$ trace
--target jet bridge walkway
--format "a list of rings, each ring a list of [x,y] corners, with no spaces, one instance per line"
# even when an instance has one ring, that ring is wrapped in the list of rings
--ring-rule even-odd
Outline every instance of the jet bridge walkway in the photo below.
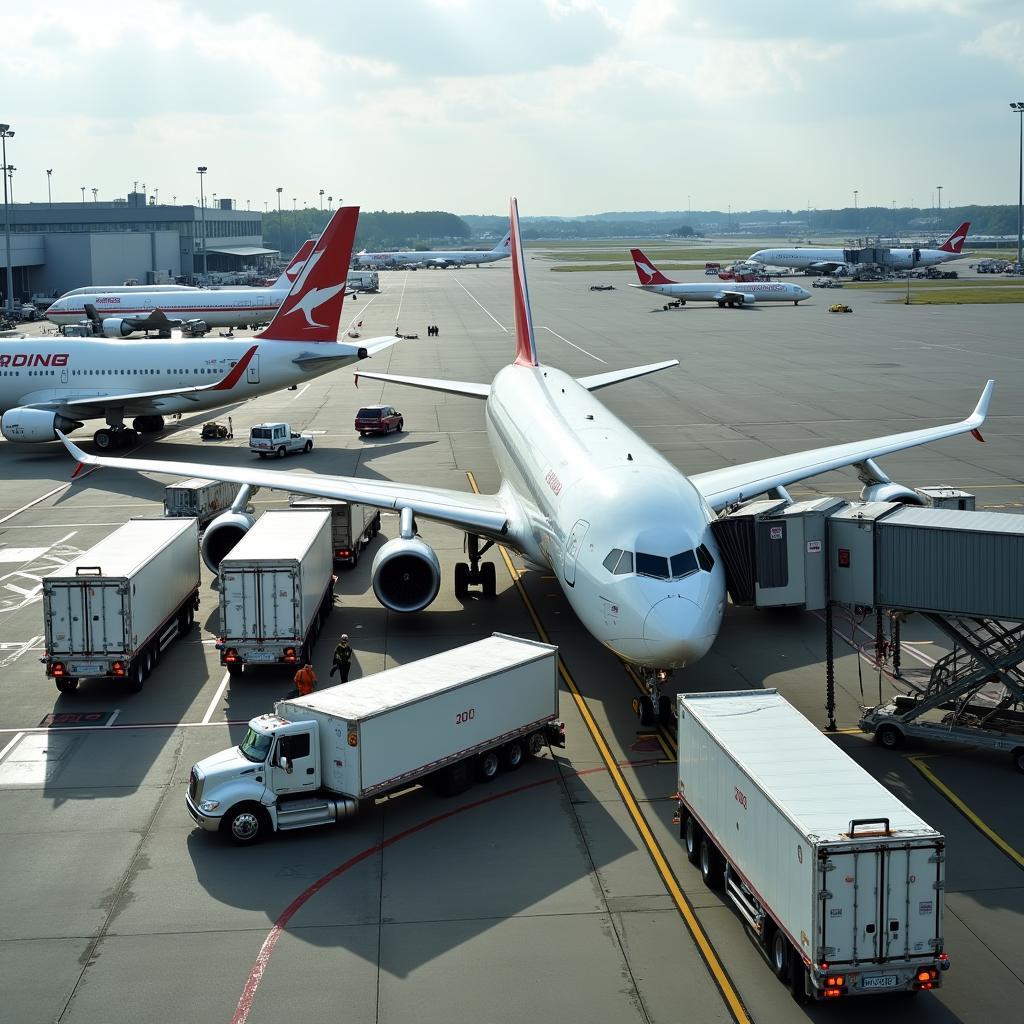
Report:
[[[900,679],[900,622],[917,611],[952,641],[953,649],[936,662],[924,687],[904,682],[908,690],[887,703],[862,709],[861,728],[874,734],[879,744],[892,748],[911,738],[964,744],[1009,752],[1020,771],[1024,766],[1024,515],[971,511],[974,499],[963,492],[945,491],[947,507],[922,508],[882,502],[847,502],[830,497],[795,503],[779,500],[756,501],[718,519],[712,526],[724,561],[732,603],[757,607],[794,607],[825,611],[826,624],[826,706],[829,728],[834,728],[833,607],[875,612],[875,644],[879,665],[890,651],[895,676]]]

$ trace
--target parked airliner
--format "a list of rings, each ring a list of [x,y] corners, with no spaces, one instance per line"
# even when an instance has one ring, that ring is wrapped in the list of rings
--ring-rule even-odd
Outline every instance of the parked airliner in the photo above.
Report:
[[[366,478],[281,474],[253,467],[94,456],[65,439],[65,445],[78,462],[178,476],[189,475],[345,500],[400,511],[399,534],[378,549],[372,568],[372,586],[379,601],[393,611],[414,612],[427,608],[439,591],[441,576],[437,554],[416,532],[416,517],[428,518],[466,532],[470,562],[455,566],[455,591],[462,598],[469,584],[480,583],[486,596],[494,591],[494,563],[480,564],[480,555],[495,542],[519,552],[531,566],[551,572],[586,629],[612,652],[643,669],[650,692],[639,703],[644,720],[670,713],[669,697],[660,695],[660,682],[668,670],[691,665],[708,652],[719,630],[726,599],[725,574],[711,525],[716,513],[728,505],[842,466],[858,465],[863,475],[884,476],[873,458],[969,431],[977,433],[986,416],[994,384],[989,381],[972,416],[957,423],[769,458],[687,477],[615,416],[592,394],[600,389],[678,365],[672,360],[578,378],[540,362],[533,325],[516,201],[511,203],[515,341],[514,359],[488,384],[357,371],[359,377],[484,400],[487,435],[502,478],[497,492],[485,494]],[[899,485],[879,483],[868,495],[882,499]]]
[[[815,273],[830,274],[841,268],[850,267],[845,249],[839,248],[808,247],[776,248],[759,250],[750,256],[748,261],[764,265],[802,269]],[[962,250],[970,227],[970,222],[963,222],[938,249],[910,248],[891,248],[886,256],[883,265],[897,269],[908,269],[937,265],[969,255]]]
[[[368,253],[364,251],[357,254],[356,260],[360,266],[409,266],[413,265],[439,268],[474,264],[478,266],[507,258],[510,254],[510,232],[491,250],[482,250],[424,251],[420,252],[412,251]]]
[[[630,250],[639,279],[639,285],[633,284],[629,286],[664,295],[683,304],[689,301],[701,301],[716,302],[720,307],[749,305],[756,302],[777,301],[790,301],[796,304],[811,297],[811,293],[799,285],[777,281],[736,281],[713,283],[680,283],[667,278],[641,250],[635,248]]]
[[[169,318],[180,320],[201,319],[210,327],[234,327],[255,326],[269,321],[288,294],[314,244],[313,240],[307,240],[271,288],[247,288],[204,289],[168,286],[117,288],[98,294],[77,290],[56,300],[46,311],[45,317],[57,325],[76,324],[87,317],[86,304],[93,305],[101,322],[102,334],[107,337],[127,337],[139,330],[135,323],[157,310]]]
[[[358,345],[337,342],[348,265],[358,217],[357,207],[340,208],[309,256],[267,330],[254,338],[193,340],[112,340],[68,338],[0,338],[0,430],[7,440],[17,442],[51,441],[91,419],[105,419],[108,426],[95,432],[95,445],[103,450],[136,443],[139,432],[161,431],[166,415],[212,409],[304,382],[386,348],[398,339],[392,337],[369,340]],[[134,416],[130,429],[123,423]]]

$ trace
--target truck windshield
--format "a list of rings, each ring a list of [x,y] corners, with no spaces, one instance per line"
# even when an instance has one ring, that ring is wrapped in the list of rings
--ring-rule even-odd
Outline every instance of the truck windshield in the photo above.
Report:
[[[272,742],[272,737],[249,728],[239,747],[240,751],[248,760],[259,763],[265,762],[270,750]]]
[[[252,428],[251,433],[251,438],[269,439],[271,436],[271,432],[269,428]]]

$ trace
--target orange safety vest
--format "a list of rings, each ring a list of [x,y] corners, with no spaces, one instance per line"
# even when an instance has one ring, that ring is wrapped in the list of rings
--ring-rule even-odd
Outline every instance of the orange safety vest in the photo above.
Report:
[[[297,689],[300,696],[306,696],[312,693],[315,687],[317,681],[316,676],[311,666],[304,666],[298,670],[294,677],[294,681]]]

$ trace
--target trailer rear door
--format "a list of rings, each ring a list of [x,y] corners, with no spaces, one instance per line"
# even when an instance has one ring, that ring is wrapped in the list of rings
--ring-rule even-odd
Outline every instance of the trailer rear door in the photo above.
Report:
[[[49,622],[51,653],[67,655],[121,653],[125,650],[125,637],[129,619],[120,584],[114,581],[85,582],[84,578],[50,583]]]
[[[271,567],[226,569],[222,574],[222,586],[231,603],[237,610],[233,616],[231,635],[240,639],[258,639],[292,637],[296,635],[295,573],[291,569]]]

